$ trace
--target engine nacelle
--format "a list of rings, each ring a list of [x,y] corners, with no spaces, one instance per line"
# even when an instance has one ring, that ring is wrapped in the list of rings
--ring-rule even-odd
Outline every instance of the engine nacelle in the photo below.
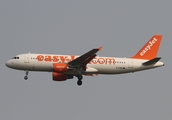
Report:
[[[68,68],[68,65],[63,63],[55,63],[53,66],[53,71],[59,73],[66,72]]]
[[[52,77],[53,75],[53,80],[56,81],[66,81],[68,79],[72,79],[74,77],[72,75],[68,75],[60,73],[55,72],[51,73],[53,74]]]

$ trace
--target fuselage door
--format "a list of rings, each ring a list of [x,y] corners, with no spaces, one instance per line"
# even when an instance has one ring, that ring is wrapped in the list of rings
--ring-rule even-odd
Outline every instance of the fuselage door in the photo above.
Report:
[[[24,63],[29,63],[29,58],[30,54],[25,54],[24,59]]]

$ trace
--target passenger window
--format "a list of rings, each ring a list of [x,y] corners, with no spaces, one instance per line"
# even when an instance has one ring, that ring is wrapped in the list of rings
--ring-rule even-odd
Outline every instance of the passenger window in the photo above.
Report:
[[[19,59],[19,57],[14,57],[11,59]]]

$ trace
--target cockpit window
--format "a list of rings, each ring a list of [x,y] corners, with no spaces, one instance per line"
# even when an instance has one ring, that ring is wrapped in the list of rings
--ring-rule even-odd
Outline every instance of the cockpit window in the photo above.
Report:
[[[19,57],[14,57],[11,59],[19,59]]]

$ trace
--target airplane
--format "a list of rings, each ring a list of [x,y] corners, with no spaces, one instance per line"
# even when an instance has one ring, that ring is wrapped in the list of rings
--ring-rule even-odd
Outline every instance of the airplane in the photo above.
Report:
[[[30,53],[24,54],[20,54],[14,57],[6,62],[6,66],[10,68],[20,70],[24,70],[26,75],[24,77],[25,80],[27,80],[29,71],[31,71],[52,72],[52,79],[55,81],[65,81],[68,79],[72,79],[75,77],[79,78],[78,79],[77,83],[79,86],[83,84],[82,83],[83,75],[88,76],[95,76],[99,74],[108,74],[106,75],[116,74],[131,73],[135,72],[154,68],[164,66],[164,63],[159,61],[162,57],[156,57],[161,42],[162,36],[163,35],[154,35],[138,52],[137,54],[133,56],[128,58],[110,57],[102,57],[95,55],[98,51],[102,50],[102,47],[97,48],[93,49],[86,53],[80,56],[72,55],[65,55],[43,54],[34,54]]]

